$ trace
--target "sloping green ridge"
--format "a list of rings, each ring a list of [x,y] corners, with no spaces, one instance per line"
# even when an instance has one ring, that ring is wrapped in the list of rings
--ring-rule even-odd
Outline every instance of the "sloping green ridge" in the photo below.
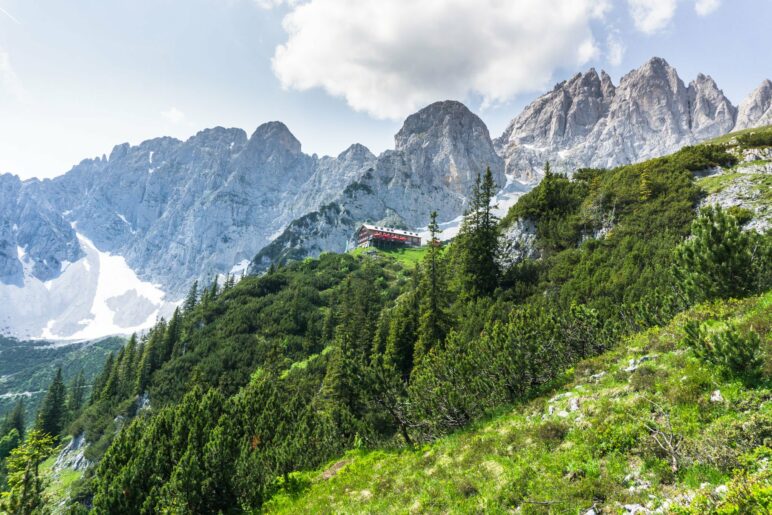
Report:
[[[552,391],[526,404],[514,407],[467,430],[414,450],[355,450],[319,470],[294,474],[291,484],[266,505],[266,511],[278,513],[347,513],[470,512],[503,513],[519,507],[519,513],[582,513],[592,507],[612,513],[623,512],[623,506],[638,504],[650,509],[675,510],[674,506],[693,504],[695,513],[737,506],[734,483],[725,494],[723,485],[744,468],[742,456],[772,439],[772,390],[764,387],[749,390],[701,361],[681,343],[685,323],[690,320],[715,320],[715,324],[732,323],[741,331],[754,330],[769,347],[772,322],[772,291],[760,297],[700,306],[680,315],[665,327],[652,329],[625,339],[615,350],[582,362],[568,373]],[[647,426],[664,428],[669,414],[673,435],[683,441],[679,466],[674,473],[668,454],[660,449]],[[757,470],[742,481],[742,490],[757,481],[756,494],[772,504],[772,484],[768,473]]]

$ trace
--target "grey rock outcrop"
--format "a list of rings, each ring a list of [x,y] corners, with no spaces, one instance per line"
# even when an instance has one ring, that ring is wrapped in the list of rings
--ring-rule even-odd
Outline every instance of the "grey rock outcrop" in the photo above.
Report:
[[[507,228],[504,231],[502,235],[502,246],[500,258],[500,263],[503,267],[507,268],[526,259],[537,259],[542,255],[537,247],[537,231],[535,223],[531,220],[527,219],[518,219]]]
[[[90,467],[92,463],[86,458],[84,454],[87,443],[84,434],[81,433],[71,439],[58,455],[53,467],[54,473],[60,473],[66,469],[83,472]]]
[[[585,142],[597,125],[607,117],[615,92],[615,88],[609,76],[603,71],[600,75],[592,68],[589,72],[575,75],[572,79],[557,84],[553,90],[540,97],[525,108],[523,112],[512,121],[502,135],[495,141],[496,149],[505,159],[507,172],[527,180],[532,180],[538,176],[546,161],[557,157],[559,153]]]
[[[468,196],[478,175],[485,171],[485,167],[490,167],[498,186],[503,187],[506,181],[500,157],[496,154],[487,128],[482,120],[471,112],[463,103],[451,101],[433,103],[407,118],[402,127],[395,137],[395,153],[401,155],[412,178],[423,184],[433,184],[461,196]]]
[[[727,173],[735,173],[736,177],[702,199],[700,206],[716,205],[725,209],[733,207],[740,207],[746,209],[752,214],[751,219],[743,227],[747,230],[754,230],[762,234],[766,232],[772,228],[772,208],[765,199],[765,189],[763,185],[772,175],[772,148],[751,148],[734,152],[740,160],[740,165],[728,170],[718,167],[710,170],[710,177]],[[701,174],[695,174],[698,178]]]
[[[717,137],[733,130],[737,113],[737,109],[721,91],[713,79],[700,73],[695,80],[691,82],[687,90],[688,95],[689,115],[689,130],[696,141],[700,141]]]

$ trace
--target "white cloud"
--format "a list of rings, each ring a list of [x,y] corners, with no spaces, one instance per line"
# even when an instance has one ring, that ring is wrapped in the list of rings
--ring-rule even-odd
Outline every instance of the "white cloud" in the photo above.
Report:
[[[695,10],[698,15],[703,16],[708,15],[717,10],[721,3],[721,0],[695,0]]]
[[[622,62],[627,48],[621,38],[618,30],[615,30],[608,33],[606,43],[607,49],[606,56],[610,65],[615,66],[619,66]]]
[[[480,95],[486,105],[504,101],[517,94],[541,89],[548,85],[556,68],[582,66],[599,54],[590,24],[594,20],[601,19],[611,6],[607,0],[364,0],[309,0],[294,5],[282,23],[289,37],[286,43],[277,47],[272,63],[276,75],[284,87],[302,90],[321,88],[330,94],[344,98],[351,107],[380,118],[400,118],[433,101],[448,98],[462,99],[470,94]]]
[[[665,28],[671,21],[675,13],[677,0],[628,0],[628,5],[635,27],[640,31],[649,34],[655,33]]]
[[[168,121],[173,124],[177,124],[181,122],[185,119],[185,114],[181,111],[175,107],[170,107],[169,109],[160,113],[162,117]]]

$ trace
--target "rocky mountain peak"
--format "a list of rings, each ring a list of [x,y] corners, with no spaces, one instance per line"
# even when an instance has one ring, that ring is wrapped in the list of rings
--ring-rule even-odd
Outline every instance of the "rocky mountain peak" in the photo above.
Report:
[[[613,96],[616,87],[615,87],[611,78],[605,70],[602,70],[600,75],[601,77],[601,89],[603,93],[604,97],[609,97]]]
[[[108,161],[111,161],[115,159],[119,159],[125,156],[129,151],[130,147],[130,143],[122,143],[114,146],[108,158]]]
[[[498,184],[503,185],[506,181],[502,159],[496,153],[487,128],[483,121],[463,104],[456,101],[443,101],[434,103],[409,116],[395,137],[395,148],[408,162],[413,174],[420,178],[421,183],[427,185],[441,185],[461,194],[468,194],[477,175],[484,172],[486,167],[490,167]]]
[[[633,70],[622,77],[616,92],[629,92],[630,96],[628,100],[640,102],[644,105],[651,101],[656,102],[666,101],[672,103],[673,101],[678,102],[684,98],[686,93],[686,87],[675,69],[664,59],[657,57],[653,57],[637,69]]]
[[[732,130],[738,111],[711,77],[701,73],[688,85],[688,92],[690,111],[690,129],[697,140],[707,139],[721,135]]]
[[[523,180],[533,180],[539,177],[545,162],[549,161],[558,170],[568,172],[583,166],[611,167],[667,154],[683,146],[724,134],[732,130],[738,117],[737,110],[710,76],[701,73],[686,87],[675,69],[664,59],[654,56],[638,68],[624,75],[616,88],[607,73],[591,69],[557,85],[553,90],[538,98],[522,111],[495,142],[497,151],[505,158],[507,172]],[[768,111],[772,123],[772,83],[766,96],[762,85],[753,99],[749,99],[745,110],[749,125],[758,125]]]
[[[595,69],[590,69],[558,84],[553,90],[537,99],[524,109],[522,113],[512,121],[501,137],[496,140],[497,151],[504,157],[507,163],[507,172],[525,180],[530,180],[536,177],[546,161],[538,157],[541,153],[549,151],[558,152],[586,138],[602,118],[606,116],[617,91],[605,70],[599,75]]]
[[[739,106],[737,118],[736,130],[768,125],[772,125],[772,81],[767,79],[762,82]]]
[[[226,146],[230,148],[235,146],[242,147],[247,141],[247,137],[246,132],[238,128],[226,128],[218,126],[218,127],[205,129],[199,132],[185,143],[194,146],[200,146],[212,148],[216,148],[222,146]]]
[[[301,143],[290,131],[284,123],[277,121],[273,121],[262,124],[258,127],[250,138],[248,144],[249,149],[254,149],[258,148],[263,149],[281,150],[293,154],[301,154]]]
[[[625,77],[635,78],[646,77],[666,78],[669,80],[675,80],[679,79],[677,70],[673,67],[663,58],[654,56],[637,69],[633,70],[623,77],[620,82],[625,81]]]
[[[236,161],[236,169],[256,181],[254,184],[266,189],[275,189],[280,179],[284,181],[286,186],[300,187],[313,173],[313,158],[304,154],[301,149],[301,143],[290,131],[284,123],[275,121],[261,124],[251,136]]]
[[[434,103],[407,117],[400,130],[395,136],[395,150],[400,151],[407,151],[431,137],[440,137],[444,139],[461,136],[461,132],[467,128],[477,129],[488,133],[484,123],[461,102],[448,100]]]
[[[362,161],[374,159],[375,155],[365,146],[356,142],[342,152],[337,156],[337,160],[342,161]]]
[[[581,73],[576,75],[572,81],[576,83],[576,87],[575,85],[574,88],[591,89],[600,89],[601,83],[600,77],[595,68],[593,67],[585,73]]]

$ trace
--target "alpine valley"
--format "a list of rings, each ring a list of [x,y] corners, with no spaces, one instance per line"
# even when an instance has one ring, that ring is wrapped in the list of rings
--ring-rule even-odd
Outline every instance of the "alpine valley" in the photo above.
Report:
[[[334,158],[303,154],[300,143],[283,123],[273,121],[259,126],[251,136],[239,129],[211,128],[183,141],[167,137],[116,146],[109,155],[83,161],[63,175],[50,180],[22,180],[10,174],[0,175],[0,330],[9,337],[81,340],[147,329],[160,317],[168,318],[194,279],[206,284],[216,277],[262,272],[273,264],[347,250],[358,223],[371,222],[406,228],[425,228],[430,210],[437,210],[444,238],[454,236],[478,174],[490,168],[497,188],[498,215],[502,214],[540,179],[546,161],[556,170],[569,172],[582,167],[612,167],[664,155],[683,147],[739,129],[768,124],[772,121],[772,82],[766,81],[738,106],[733,105],[710,77],[701,74],[686,86],[664,59],[654,58],[626,75],[616,87],[606,72],[587,71],[561,83],[529,105],[498,138],[492,139],[484,123],[461,103],[449,101],[435,103],[408,117],[395,137],[395,148],[377,156],[356,143]]]
[[[735,106],[709,77],[701,74],[687,85],[663,59],[653,58],[614,84],[606,72],[582,72],[534,101],[494,140],[481,119],[456,100],[433,103],[406,118],[390,149],[378,156],[356,143],[336,157],[308,155],[283,122],[266,122],[249,135],[239,129],[207,128],[184,142],[167,137],[116,146],[109,155],[83,161],[63,175],[43,181],[0,175],[0,365],[0,514],[414,513],[635,514],[771,513],[772,497],[772,82],[766,81]]]

